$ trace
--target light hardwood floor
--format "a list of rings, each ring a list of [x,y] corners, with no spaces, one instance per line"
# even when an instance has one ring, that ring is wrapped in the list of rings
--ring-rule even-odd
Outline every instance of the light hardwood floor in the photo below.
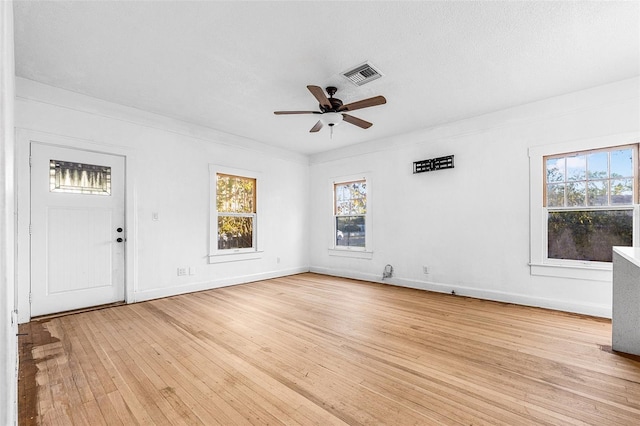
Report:
[[[311,274],[299,275],[32,322],[22,326],[19,398],[20,424],[222,424],[394,424],[500,424],[507,425],[548,424],[640,425],[640,359],[610,352],[611,325],[609,320]]]

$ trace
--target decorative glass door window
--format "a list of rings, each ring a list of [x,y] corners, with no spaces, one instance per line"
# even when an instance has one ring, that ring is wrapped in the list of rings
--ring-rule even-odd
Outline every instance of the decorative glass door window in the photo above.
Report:
[[[55,160],[50,160],[50,192],[102,195],[111,195],[111,167]]]

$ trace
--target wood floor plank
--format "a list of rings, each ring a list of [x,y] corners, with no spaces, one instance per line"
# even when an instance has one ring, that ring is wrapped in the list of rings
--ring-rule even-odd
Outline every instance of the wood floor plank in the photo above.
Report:
[[[356,425],[360,424],[535,425],[640,425],[640,358],[611,352],[611,321],[596,318],[308,273],[43,320],[20,326],[19,424],[46,424],[204,424]]]
[[[152,423],[152,419],[147,412],[135,393],[129,385],[129,380],[133,380],[133,378],[127,378],[127,372],[124,367],[120,365],[121,361],[114,346],[117,346],[121,351],[121,346],[117,344],[118,340],[127,338],[117,333],[113,333],[106,337],[103,333],[108,332],[111,323],[101,320],[101,312],[96,312],[96,315],[86,316],[82,321],[89,329],[93,339],[95,351],[104,355],[96,356],[95,362],[101,362],[103,367],[116,387],[117,392],[110,392],[108,396],[113,405],[118,408],[118,418],[126,420],[125,424],[148,424]],[[96,326],[93,322],[98,322],[102,327]],[[126,399],[126,404],[123,404],[123,399]]]
[[[211,377],[209,365],[206,359],[193,362],[193,351],[190,346],[194,343],[188,338],[177,334],[169,328],[163,326],[158,335],[158,328],[151,324],[147,324],[138,321],[139,329],[148,340],[150,345],[165,362],[164,369],[169,377],[176,381],[176,388],[182,388],[196,399],[200,405],[208,414],[200,413],[205,424],[231,424],[246,423],[244,417],[229,404],[229,399],[220,398],[220,394],[214,392],[212,383],[217,383],[218,377]]]
[[[120,391],[115,391],[108,394],[107,396],[110,402],[116,411],[117,419],[124,425],[137,425],[141,424],[132,413],[132,405],[125,401]],[[116,424],[117,422],[112,418],[108,419]]]
[[[332,365],[331,369],[335,371],[335,366],[340,363],[340,359],[344,354],[340,347],[338,349],[340,352],[339,356],[334,356],[330,353],[323,351],[322,347],[326,345],[320,345],[320,348],[317,350],[322,353],[320,353],[320,359],[315,362],[321,362]],[[360,369],[361,364],[359,363],[348,367],[351,373],[356,372]],[[465,407],[462,404],[457,411],[454,413],[458,418],[464,410]],[[384,364],[375,366],[375,370],[379,373],[381,368],[384,367]],[[463,417],[458,420],[465,422],[469,420]],[[398,371],[394,372],[396,381],[397,381]],[[407,393],[402,393],[405,399],[407,398]],[[448,403],[450,408],[452,404],[451,399]],[[388,395],[388,393],[383,393],[380,395]],[[345,372],[345,377],[349,373]],[[514,424],[512,422],[505,424]],[[300,357],[305,355],[299,354]],[[449,418],[449,422],[453,421]],[[477,421],[477,415],[475,419]]]
[[[270,419],[270,423],[279,423],[279,418],[295,420],[298,415],[293,409],[286,413],[282,411],[281,407],[288,408],[281,400],[263,389],[264,380],[260,376],[260,371],[252,370],[239,359],[230,358],[228,353],[220,350],[211,339],[200,331],[193,330],[192,333],[197,333],[198,345],[193,347],[191,357],[200,356],[198,361],[208,363],[221,372],[230,385],[227,389],[233,389],[233,399],[241,401],[244,406],[240,411],[251,412],[254,420],[263,423]],[[226,357],[228,362],[220,361]]]

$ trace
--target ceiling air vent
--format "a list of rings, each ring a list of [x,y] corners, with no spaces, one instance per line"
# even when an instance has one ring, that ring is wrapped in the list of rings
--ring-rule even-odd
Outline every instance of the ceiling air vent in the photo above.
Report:
[[[343,73],[343,76],[350,80],[354,85],[361,86],[381,77],[383,75],[369,63],[364,64]]]

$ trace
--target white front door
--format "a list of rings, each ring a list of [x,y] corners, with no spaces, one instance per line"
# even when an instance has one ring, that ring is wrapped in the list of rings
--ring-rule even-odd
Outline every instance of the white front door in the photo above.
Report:
[[[116,302],[124,300],[125,253],[124,192],[124,157],[36,143],[31,143],[31,317]]]

